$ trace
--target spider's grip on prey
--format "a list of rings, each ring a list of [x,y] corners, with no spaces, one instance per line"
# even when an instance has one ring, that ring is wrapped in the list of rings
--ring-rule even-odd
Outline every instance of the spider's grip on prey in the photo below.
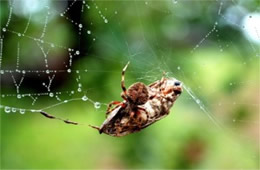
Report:
[[[121,96],[124,100],[121,102],[111,102],[108,107],[106,119],[100,127],[94,126],[89,126],[98,130],[100,134],[104,133],[108,135],[118,137],[137,132],[145,128],[168,115],[172,106],[177,98],[182,92],[181,82],[173,78],[166,78],[163,76],[161,80],[156,81],[148,86],[141,82],[137,82],[133,84],[127,89],[125,86],[125,72],[129,64],[129,61],[122,71],[121,87],[123,92],[122,91]],[[116,105],[112,110],[111,105]]]

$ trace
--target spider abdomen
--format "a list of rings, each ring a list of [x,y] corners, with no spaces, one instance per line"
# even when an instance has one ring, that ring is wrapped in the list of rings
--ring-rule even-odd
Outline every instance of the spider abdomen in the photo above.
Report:
[[[136,105],[140,105],[145,104],[148,100],[149,95],[148,92],[147,88],[145,84],[140,82],[136,82],[138,83],[135,83],[128,88],[127,93],[128,96],[131,100],[132,103]]]

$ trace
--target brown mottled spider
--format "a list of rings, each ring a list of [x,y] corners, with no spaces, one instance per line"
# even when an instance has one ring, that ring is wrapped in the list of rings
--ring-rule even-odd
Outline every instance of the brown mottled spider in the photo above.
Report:
[[[108,107],[106,115],[108,115],[106,119],[101,126],[102,127],[90,126],[96,129],[101,133],[104,133],[109,135],[118,137],[137,132],[145,128],[168,115],[172,106],[181,93],[182,89],[181,82],[173,78],[163,78],[153,83],[148,86],[140,82],[135,83],[126,90],[124,82],[124,75],[129,63],[123,68],[122,74],[121,87],[123,91],[121,96],[124,100],[123,102],[115,101],[111,102]],[[115,105],[114,109],[110,108]]]
[[[137,82],[133,84],[127,89],[126,90],[125,83],[125,72],[129,64],[129,61],[126,66],[123,69],[122,74],[121,87],[123,91],[121,94],[121,96],[124,100],[123,102],[117,101],[112,101],[108,106],[107,110],[106,115],[110,114],[113,110],[120,106],[121,106],[122,109],[127,108],[130,114],[130,116],[134,116],[135,114],[139,114],[140,110],[146,111],[139,105],[141,105],[145,104],[148,100],[149,95],[148,92],[147,88],[145,84],[141,82]],[[116,105],[117,106],[113,109],[110,108],[114,105]]]

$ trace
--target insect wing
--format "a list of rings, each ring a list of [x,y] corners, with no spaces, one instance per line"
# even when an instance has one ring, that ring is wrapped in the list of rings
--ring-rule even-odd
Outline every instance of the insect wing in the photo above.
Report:
[[[121,106],[119,106],[113,110],[108,116],[106,119],[102,124],[100,128],[101,132],[102,130],[106,124],[107,124],[115,117],[117,113],[119,113],[120,108],[121,110]]]

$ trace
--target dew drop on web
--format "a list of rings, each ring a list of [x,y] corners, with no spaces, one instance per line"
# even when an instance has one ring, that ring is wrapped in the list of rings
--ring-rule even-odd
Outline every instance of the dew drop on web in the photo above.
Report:
[[[6,113],[10,113],[11,109],[10,107],[6,106],[4,109]]]
[[[88,99],[88,97],[84,95],[82,98],[83,101],[87,101]]]
[[[16,112],[16,108],[13,108],[11,109],[14,114]]]
[[[102,106],[101,105],[99,102],[95,102],[94,105],[95,108],[98,109]]]
[[[20,111],[20,114],[24,114],[25,113],[25,109],[20,109],[19,113]]]

